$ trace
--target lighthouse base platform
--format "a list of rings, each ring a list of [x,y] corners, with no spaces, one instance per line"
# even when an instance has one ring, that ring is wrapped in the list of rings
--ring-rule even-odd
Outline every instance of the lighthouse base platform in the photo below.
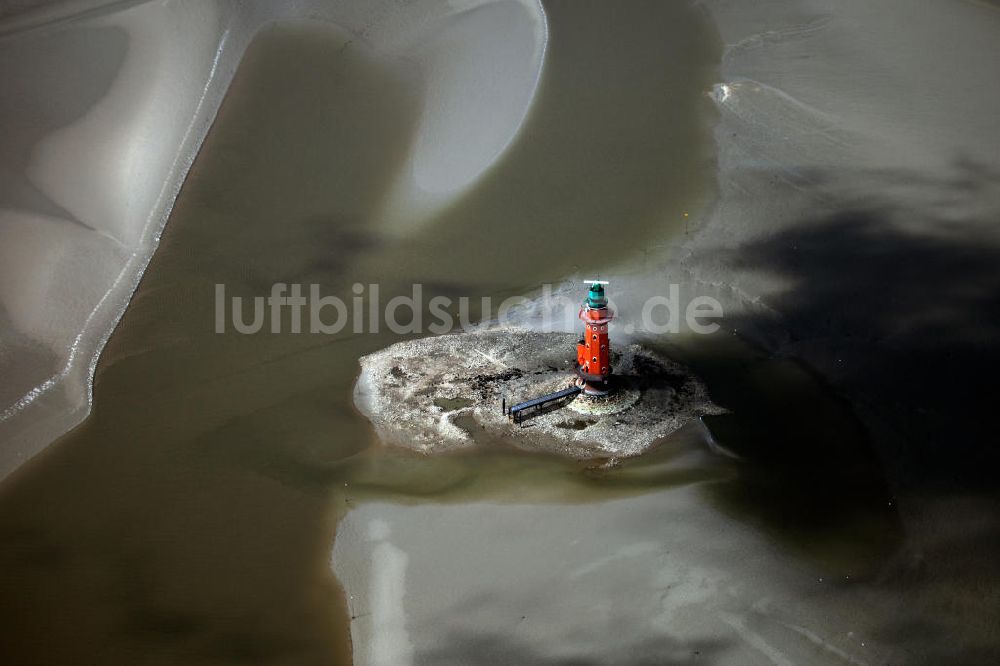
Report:
[[[636,456],[690,421],[725,411],[713,403],[704,384],[684,366],[654,351],[633,344],[616,351],[612,360],[615,370],[611,392],[606,396],[577,395],[520,423],[510,420],[501,407],[566,388],[575,382],[574,334],[544,333],[508,328],[494,328],[405,341],[361,358],[361,373],[355,388],[355,404],[370,419],[382,442],[426,453],[443,452],[478,446],[511,446],[583,459]]]
[[[567,409],[583,415],[598,417],[606,416],[626,411],[634,406],[639,400],[642,392],[631,382],[621,382],[621,386],[613,382],[607,395],[590,396],[585,394],[567,405]]]

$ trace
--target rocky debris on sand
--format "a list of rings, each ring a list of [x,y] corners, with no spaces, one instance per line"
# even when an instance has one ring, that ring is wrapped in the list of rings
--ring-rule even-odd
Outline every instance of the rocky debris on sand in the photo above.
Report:
[[[511,328],[494,328],[400,342],[361,359],[361,373],[355,389],[355,403],[369,417],[383,441],[426,453],[454,450],[500,440],[525,449],[558,453],[576,458],[621,457],[639,454],[692,419],[725,411],[711,402],[704,384],[682,365],[638,345],[629,345],[614,353],[613,395],[598,399],[578,395],[557,408],[515,425],[503,414],[501,404],[505,398],[508,405],[570,386],[574,379],[573,368],[576,335],[565,333],[543,333]]]

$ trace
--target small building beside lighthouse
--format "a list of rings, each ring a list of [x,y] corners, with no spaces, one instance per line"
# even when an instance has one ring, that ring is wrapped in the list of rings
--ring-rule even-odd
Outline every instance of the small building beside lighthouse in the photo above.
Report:
[[[590,287],[587,297],[583,303],[578,316],[584,324],[584,332],[577,345],[577,364],[576,371],[584,393],[593,396],[606,395],[610,390],[609,379],[612,372],[608,328],[609,323],[614,317],[614,313],[609,309],[604,287],[609,282],[597,280],[587,280]]]

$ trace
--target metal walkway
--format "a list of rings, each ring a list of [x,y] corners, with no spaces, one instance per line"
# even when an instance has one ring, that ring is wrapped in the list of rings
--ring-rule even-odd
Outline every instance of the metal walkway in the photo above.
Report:
[[[574,396],[583,390],[577,386],[572,386],[565,389],[513,405],[507,412],[508,417],[512,419],[516,423],[520,424],[525,418],[543,410],[568,397]]]

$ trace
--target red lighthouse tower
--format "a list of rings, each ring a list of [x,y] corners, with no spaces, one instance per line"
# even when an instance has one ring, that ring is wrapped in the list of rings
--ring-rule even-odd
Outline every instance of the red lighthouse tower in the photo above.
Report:
[[[590,285],[590,289],[579,313],[579,317],[584,323],[584,334],[577,344],[577,363],[576,372],[579,378],[578,383],[586,395],[599,396],[608,394],[610,389],[608,381],[612,371],[610,360],[610,348],[608,332],[608,325],[615,315],[609,308],[603,285],[610,284],[606,281],[589,280],[584,283]]]

